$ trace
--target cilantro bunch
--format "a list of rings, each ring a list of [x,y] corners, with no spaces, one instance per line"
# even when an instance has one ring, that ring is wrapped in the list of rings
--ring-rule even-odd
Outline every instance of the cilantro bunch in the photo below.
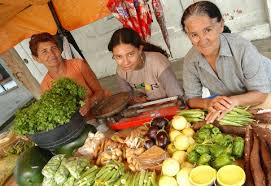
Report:
[[[81,86],[77,84],[72,80],[68,78],[61,78],[53,83],[52,88],[41,96],[41,99],[33,103],[28,107],[21,110],[17,112],[13,128],[16,133],[23,135],[33,134],[46,131],[53,129],[70,121],[72,116],[80,107],[80,103],[84,98],[86,94],[85,89]]]

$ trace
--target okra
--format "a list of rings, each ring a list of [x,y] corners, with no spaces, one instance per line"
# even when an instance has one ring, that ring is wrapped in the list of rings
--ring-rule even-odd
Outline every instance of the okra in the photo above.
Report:
[[[132,181],[133,177],[132,173],[129,173],[129,174],[126,181],[125,186],[131,186]]]
[[[81,175],[79,179],[79,180],[83,178],[89,174],[95,171],[97,171],[98,167],[95,165],[93,166],[82,174]]]
[[[178,113],[183,114],[193,114],[202,113],[203,112],[204,114],[204,111],[200,109],[188,109],[186,110],[182,110]]]
[[[87,175],[83,178],[81,179],[80,177],[79,181],[78,179],[74,185],[83,185],[81,184],[85,182],[89,182],[93,181],[94,183],[96,175],[97,172],[93,172]]]
[[[204,113],[197,113],[195,114],[180,114],[181,116],[186,117],[190,117],[195,118],[200,117],[204,117]]]
[[[113,169],[112,171],[109,171],[98,178],[98,179],[102,181],[106,181],[110,179],[113,174],[114,174],[116,170]]]
[[[104,167],[103,166],[97,174],[97,178],[98,178],[104,174],[109,171],[112,171],[110,170],[114,168],[113,167],[105,166]]]
[[[240,114],[244,115],[251,116],[251,113],[246,110],[236,107],[235,106],[232,110]]]
[[[125,185],[127,181],[129,174],[127,173],[123,175],[120,180],[121,185]]]
[[[187,116],[186,120],[189,122],[194,122],[203,121],[204,118],[188,118]]]
[[[87,176],[83,179],[78,181],[73,185],[75,185],[78,186],[76,185],[80,186],[89,185],[87,184],[92,185],[95,181],[95,174],[92,174]]]
[[[158,186],[157,182],[156,181],[156,174],[157,173],[153,172],[151,174],[151,180],[152,186]]]
[[[226,125],[239,126],[243,126],[243,125],[232,121],[224,120],[223,119],[219,121],[219,124],[222,125]]]
[[[120,176],[120,174],[118,170],[115,171],[115,172],[107,182],[109,184],[116,182],[118,180]]]
[[[152,185],[151,181],[151,177],[152,173],[150,172],[148,172],[147,183],[146,181],[146,186],[151,186]]]
[[[139,184],[137,185],[142,186],[143,186],[143,184],[146,172],[145,171],[141,171],[140,173]]]

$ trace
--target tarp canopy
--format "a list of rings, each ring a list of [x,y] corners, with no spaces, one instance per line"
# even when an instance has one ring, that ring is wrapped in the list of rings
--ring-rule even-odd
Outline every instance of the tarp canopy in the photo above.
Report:
[[[31,35],[42,32],[48,32],[55,35],[57,31],[57,27],[48,5],[48,0],[0,0],[0,53],[1,53],[12,47],[21,41],[27,38],[31,37]],[[63,28],[70,31],[93,22],[110,14],[109,10],[106,8],[107,0],[52,0],[53,5],[61,24]]]

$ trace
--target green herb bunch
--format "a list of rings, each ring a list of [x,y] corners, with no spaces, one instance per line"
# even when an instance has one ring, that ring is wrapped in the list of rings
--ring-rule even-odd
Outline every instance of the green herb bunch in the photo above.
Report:
[[[13,128],[15,132],[21,135],[32,134],[47,131],[53,129],[58,126],[69,122],[73,114],[79,109],[81,101],[84,99],[86,93],[85,89],[81,86],[77,84],[72,80],[68,78],[61,78],[53,83],[52,88],[41,96],[41,99],[35,102],[28,107],[21,110],[17,112]]]

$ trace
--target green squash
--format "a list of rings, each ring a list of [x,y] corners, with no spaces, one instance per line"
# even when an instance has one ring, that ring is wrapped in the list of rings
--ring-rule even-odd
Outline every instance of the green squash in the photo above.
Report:
[[[85,140],[87,139],[88,135],[89,132],[96,133],[96,131],[97,131],[95,127],[91,125],[86,125],[85,128],[80,136],[71,142],[67,144],[61,146],[55,149],[54,153],[57,154],[65,154],[66,156],[67,157],[72,156],[76,150],[80,147],[84,145]]]
[[[52,156],[50,152],[40,148],[38,146],[34,146],[22,153],[18,159],[16,163],[16,166],[14,170],[14,175],[18,186],[34,186],[41,185],[41,184],[43,180],[43,176],[41,172],[43,168],[47,163]]]

